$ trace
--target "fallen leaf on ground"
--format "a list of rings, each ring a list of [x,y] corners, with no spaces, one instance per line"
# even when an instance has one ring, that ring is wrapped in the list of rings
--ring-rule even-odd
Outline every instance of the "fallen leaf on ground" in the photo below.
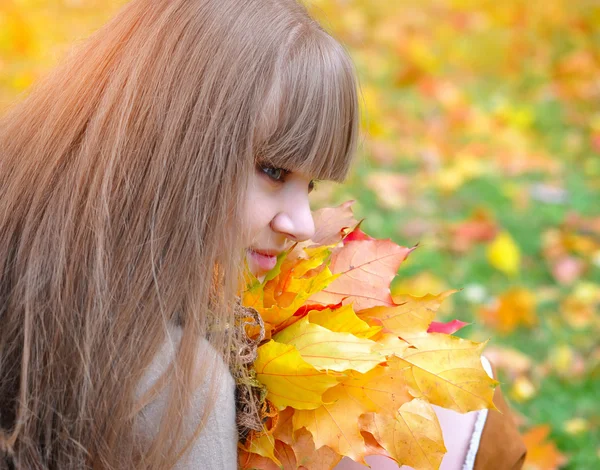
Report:
[[[450,248],[455,251],[461,253],[465,253],[472,249],[474,245],[491,241],[496,237],[499,230],[497,224],[488,211],[484,209],[478,209],[472,214],[470,218],[458,223],[450,225]]]
[[[538,391],[537,388],[527,376],[522,375],[515,379],[512,385],[510,392],[510,397],[516,401],[520,403],[528,401],[536,395]]]
[[[550,429],[550,425],[542,425],[531,428],[528,432],[523,435],[523,440],[527,448],[527,454],[524,466],[524,470],[556,470],[567,462],[566,457],[558,451],[554,443],[548,440]]]
[[[518,287],[510,289],[498,297],[495,303],[490,306],[480,307],[478,314],[485,324],[504,334],[510,333],[520,326],[531,327],[535,326],[538,321],[536,313],[536,297],[532,292],[524,288]]]
[[[516,243],[508,232],[504,231],[499,233],[495,239],[489,244],[487,251],[488,260],[492,266],[509,276],[513,277],[517,275],[520,269],[520,259],[521,257],[520,250]]]

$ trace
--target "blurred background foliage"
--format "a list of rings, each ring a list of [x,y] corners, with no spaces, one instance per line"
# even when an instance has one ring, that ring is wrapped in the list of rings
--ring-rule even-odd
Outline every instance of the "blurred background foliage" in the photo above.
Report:
[[[480,341],[491,338],[486,353],[498,367],[501,381],[529,446],[528,469],[599,469],[600,461],[600,5],[594,0],[392,0],[309,0],[307,5],[322,24],[347,46],[356,63],[361,78],[363,129],[360,156],[348,183],[343,186],[322,182],[313,194],[315,208],[354,199],[356,216],[366,218],[362,228],[376,237],[389,237],[402,245],[420,245],[401,268],[392,288],[418,295],[459,288],[443,308],[444,321],[455,317],[473,323],[460,334]],[[0,0],[0,111],[14,101],[51,68],[78,42],[109,19],[125,0]]]

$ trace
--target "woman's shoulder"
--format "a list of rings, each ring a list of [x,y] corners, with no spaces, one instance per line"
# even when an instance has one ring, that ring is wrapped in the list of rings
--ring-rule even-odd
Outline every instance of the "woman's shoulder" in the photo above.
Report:
[[[227,470],[237,468],[237,438],[235,392],[235,382],[224,361],[208,341],[203,339],[198,345],[199,369],[196,374],[196,386],[189,414],[186,418],[186,430],[191,433],[196,429],[202,419],[204,407],[210,402],[213,410],[207,417],[200,436],[196,439],[190,451],[177,465],[175,469],[199,468],[200,463],[211,462],[211,468]],[[155,386],[160,389],[159,381],[164,378],[174,358],[182,336],[181,327],[174,326],[169,329],[167,338],[147,368],[138,385],[136,392],[136,400],[146,404],[139,411],[136,421],[136,434],[144,441],[150,442],[157,434],[164,411],[166,409],[169,390],[168,384],[155,396],[150,395]],[[218,381],[216,393],[213,393],[208,377],[216,377]],[[210,364],[211,370],[207,370],[206,364]]]
[[[521,469],[525,461],[527,449],[518,430],[517,426],[512,417],[511,411],[503,396],[500,385],[495,390],[493,401],[498,410],[483,410],[479,413],[481,417],[476,424],[474,432],[474,441],[471,447],[475,447],[476,452],[467,456],[467,461],[474,470],[494,469],[501,470],[517,470]],[[496,374],[492,372],[492,366],[486,358],[482,356],[482,361],[489,375],[494,377]]]

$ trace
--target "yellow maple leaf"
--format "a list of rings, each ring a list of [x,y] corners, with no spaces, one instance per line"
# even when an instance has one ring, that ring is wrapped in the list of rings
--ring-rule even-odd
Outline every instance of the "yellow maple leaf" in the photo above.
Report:
[[[375,412],[393,414],[397,411],[399,407],[413,398],[406,384],[402,382],[402,375],[398,373],[398,361],[394,358],[389,358],[387,366],[378,366],[364,375],[354,372],[350,372],[347,379],[340,383],[336,388],[345,389],[348,397],[362,404],[364,412]]]
[[[394,355],[401,357],[410,345],[405,341],[401,339],[394,334],[386,333],[379,333],[374,339],[377,343],[376,350],[387,357]]]
[[[361,418],[361,426],[373,435],[377,441],[399,465],[403,464],[408,465],[417,470],[438,470],[446,450],[443,441],[442,431],[436,415],[430,403],[421,399],[415,399],[402,405],[396,414],[392,415],[387,414],[369,413]]]
[[[492,400],[495,386],[499,383],[490,378],[482,366],[480,356],[486,343],[477,343],[449,335],[438,333],[430,333],[425,336],[411,340],[416,349],[407,349],[402,358],[395,358],[405,382],[409,387],[413,396],[426,398],[433,404],[462,413],[473,411],[485,408],[496,409]]]
[[[266,433],[264,433],[253,439],[248,443],[248,447],[243,449],[247,451],[252,454],[256,454],[269,459],[275,463],[276,465],[281,466],[281,462],[279,460],[275,455],[275,440],[273,436]]]
[[[426,334],[428,328],[435,317],[437,311],[443,300],[456,291],[454,290],[435,295],[431,294],[421,297],[416,297],[408,295],[395,296],[393,301],[399,304],[391,307],[385,306],[379,306],[363,310],[357,313],[360,318],[374,325],[380,324],[388,331],[393,333],[398,336],[407,339],[421,335]]]
[[[489,261],[492,266],[510,276],[514,276],[519,272],[520,266],[520,260],[521,256],[519,247],[508,232],[504,231],[499,233],[495,239],[489,244],[487,251],[487,256]]]
[[[266,386],[268,390],[267,398],[280,409],[290,406],[296,409],[313,409],[318,407],[323,403],[322,398],[324,392],[338,383],[339,374],[332,374],[318,370],[303,359],[297,349],[292,345],[281,344],[272,340],[257,349],[257,358],[254,364],[258,380]]]
[[[335,332],[316,324],[310,323],[308,317],[304,317],[274,336],[274,340],[280,343],[294,345],[304,360],[319,370],[332,370],[340,372],[351,369],[361,372],[366,372],[385,360],[385,356],[377,351],[377,343],[368,339],[359,338],[350,333]]]
[[[328,308],[321,310],[314,310],[309,312],[308,317],[310,322],[320,325],[332,331],[350,333],[360,337],[365,337],[365,335],[371,335],[376,333],[382,328],[373,328],[366,322],[360,319],[354,311],[352,305],[345,305],[338,308]]]
[[[293,417],[293,427],[295,431],[305,427],[312,435],[315,447],[327,446],[340,455],[347,456],[360,463],[365,463],[364,458],[366,451],[365,443],[360,431],[359,424],[357,418],[366,411],[364,404],[350,395],[345,387],[336,386],[325,393],[323,397],[324,405],[312,410],[295,410]]]

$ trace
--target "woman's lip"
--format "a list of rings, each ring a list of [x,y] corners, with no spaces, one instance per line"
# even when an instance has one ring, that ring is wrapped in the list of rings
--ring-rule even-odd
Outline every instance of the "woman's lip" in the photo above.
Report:
[[[249,250],[260,255],[269,256],[273,256],[277,257],[279,255],[280,251],[276,250],[263,250],[251,248],[247,249]]]
[[[277,262],[277,258],[276,254],[266,254],[270,251],[260,251],[252,249],[248,249],[248,255],[259,272],[267,272],[274,268]],[[270,253],[276,253],[275,251]]]

